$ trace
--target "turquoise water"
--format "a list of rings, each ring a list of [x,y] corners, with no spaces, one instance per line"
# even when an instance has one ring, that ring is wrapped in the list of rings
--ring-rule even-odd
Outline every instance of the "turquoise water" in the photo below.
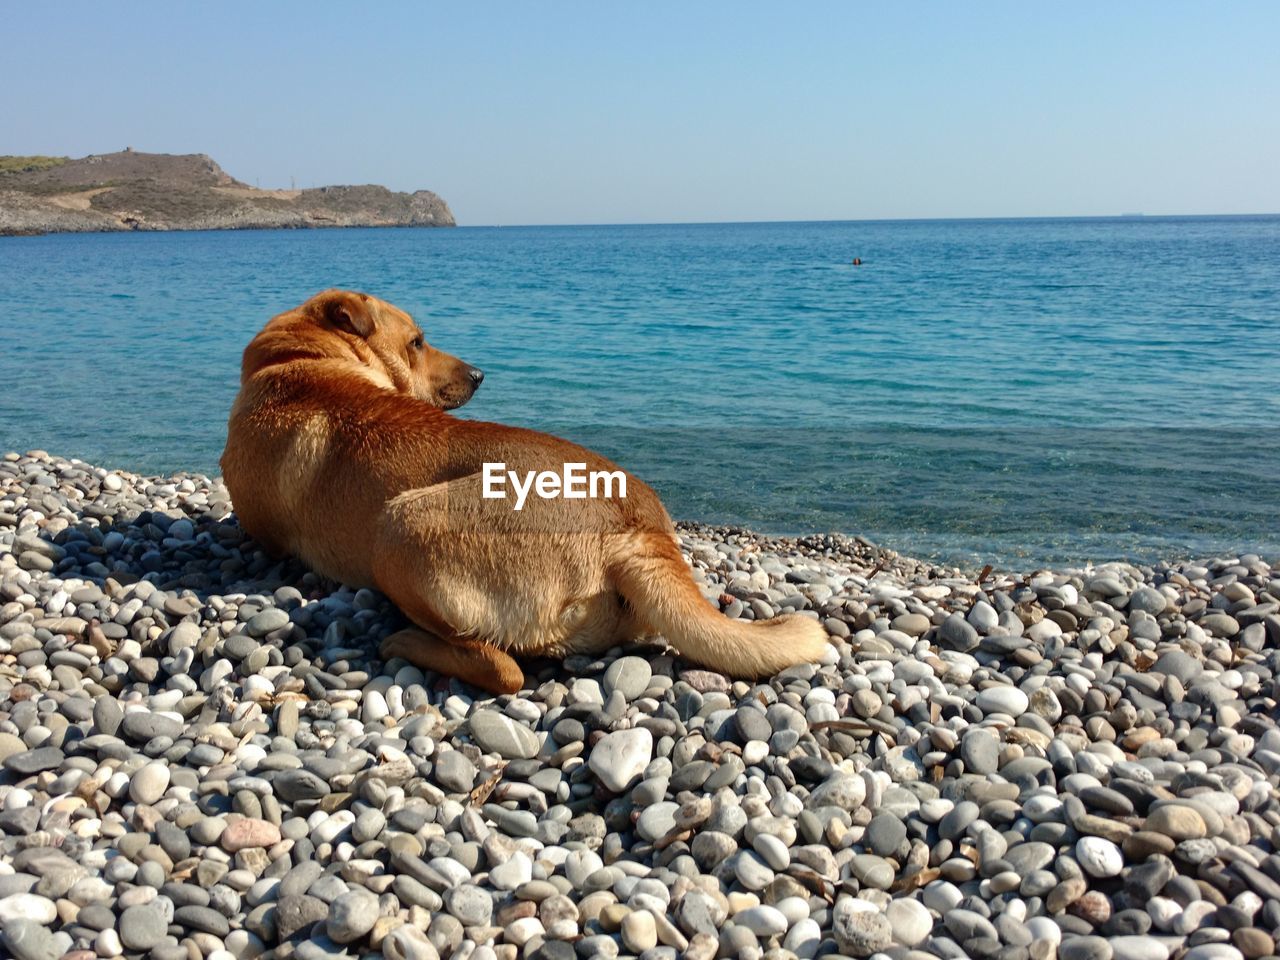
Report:
[[[413,311],[433,343],[486,370],[486,383],[461,414],[551,430],[597,447],[655,485],[678,518],[742,524],[777,533],[829,531],[860,533],[905,552],[978,563],[1075,562],[1280,549],[1280,217],[1235,218],[876,222],[426,230],[267,231],[0,238],[0,449],[42,448],[102,464],[151,472],[216,471],[243,347],[265,320],[328,285],[362,288]]]

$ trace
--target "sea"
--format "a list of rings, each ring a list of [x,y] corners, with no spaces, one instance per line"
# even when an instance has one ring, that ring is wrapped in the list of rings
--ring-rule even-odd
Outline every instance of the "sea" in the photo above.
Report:
[[[216,473],[243,348],[265,321],[328,286],[361,289],[410,310],[432,344],[485,370],[484,386],[457,415],[549,430],[602,451],[657,488],[675,518],[746,527],[768,534],[853,533],[903,553],[961,565],[1009,567],[1190,559],[1249,553],[1280,557],[1280,216],[1237,217],[974,220],[96,234],[0,238],[0,450],[40,449],[113,468],[165,475],[178,471]]]

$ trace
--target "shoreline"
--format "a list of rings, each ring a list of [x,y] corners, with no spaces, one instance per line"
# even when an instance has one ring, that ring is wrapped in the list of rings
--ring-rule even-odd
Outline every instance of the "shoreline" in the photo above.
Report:
[[[22,960],[52,960],[73,951],[179,960],[191,949],[243,958],[387,957],[392,960],[642,957],[646,960],[709,960],[718,954],[758,957],[1034,957],[1033,944],[1054,944],[1062,960],[1241,960],[1272,955],[1280,928],[1280,727],[1280,572],[1253,556],[1153,567],[1109,563],[1086,572],[966,575],[843,537],[764,538],[727,528],[681,525],[681,542],[707,597],[729,615],[755,619],[790,609],[821,620],[832,642],[820,662],[757,681],[736,680],[693,666],[661,646],[633,644],[593,657],[528,662],[524,692],[496,698],[376,653],[402,618],[376,591],[350,590],[259,552],[232,522],[225,487],[199,474],[151,479],[52,457],[0,456],[0,939]]]
[[[1117,566],[1153,571],[1191,566],[1200,567],[1229,557],[1254,556],[1271,566],[1280,567],[1280,554],[1264,547],[1200,552],[1184,546],[1159,556],[1121,556],[1098,560],[1052,560],[1017,556],[1018,546],[1011,544],[989,555],[963,546],[963,534],[948,534],[949,546],[936,548],[934,554],[966,552],[964,560],[926,554],[916,555],[907,548],[892,547],[893,535],[886,535],[886,540],[874,539],[862,534],[820,529],[776,533],[734,521],[718,522],[684,518],[673,518],[679,535],[709,540],[728,538],[752,544],[754,549],[768,551],[798,551],[800,555],[811,557],[827,556],[871,568],[882,557],[888,557],[901,568],[938,577],[975,579],[990,561],[992,576],[1003,574],[1021,579],[1037,573],[1053,572],[1072,575]],[[0,450],[0,459],[33,455],[78,464],[97,473],[111,473],[156,485],[184,479],[221,488],[221,476],[196,470],[139,473],[122,466],[103,467],[74,457],[65,458],[37,448],[23,453]],[[223,500],[229,504],[229,496],[222,487]]]

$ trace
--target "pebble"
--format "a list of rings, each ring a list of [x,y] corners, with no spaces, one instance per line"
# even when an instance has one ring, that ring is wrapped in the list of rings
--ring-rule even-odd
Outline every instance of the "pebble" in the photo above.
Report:
[[[846,897],[837,901],[833,910],[832,925],[834,937],[839,948],[855,958],[868,957],[885,949],[892,941],[892,930],[888,918],[872,902]]]
[[[622,793],[636,781],[652,759],[653,737],[648,729],[637,728],[609,733],[598,742],[592,750],[589,762],[590,768],[606,788],[615,793]]]
[[[62,955],[63,951],[51,932],[38,921],[27,919],[16,919],[0,926],[0,940],[8,948],[15,960],[55,960]]]
[[[372,930],[378,918],[380,909],[377,898],[368,892],[360,889],[354,889],[339,896],[331,902],[325,928],[328,935],[335,943],[342,944],[352,943],[361,939]]]
[[[966,772],[982,775],[993,774],[998,767],[1000,744],[996,736],[988,730],[975,729],[966,733],[961,741],[961,758],[964,763]]]
[[[450,750],[438,755],[434,767],[435,779],[440,786],[450,792],[461,793],[470,791],[474,785],[477,774],[476,766],[460,751]]]
[[[1124,860],[1120,849],[1114,842],[1095,836],[1086,836],[1077,841],[1075,849],[1076,857],[1082,868],[1093,877],[1104,878],[1118,876],[1124,868]]]
[[[633,954],[640,954],[657,946],[657,931],[654,915],[647,910],[638,910],[628,913],[621,921],[621,938],[624,946]]]
[[[978,632],[972,624],[960,613],[956,612],[951,614],[942,624],[938,632],[939,642],[950,650],[962,652],[967,652],[977,647],[980,639]]]
[[[820,663],[744,681],[688,665],[667,649],[635,645],[533,665],[519,697],[497,697],[377,656],[379,640],[404,622],[379,594],[335,585],[261,552],[233,523],[221,484],[205,477],[143,478],[117,472],[114,491],[89,466],[39,455],[0,458],[0,952],[23,958],[146,956],[159,960],[382,956],[394,960],[638,957],[955,957],[1233,960],[1273,956],[1280,912],[1274,825],[1280,822],[1280,734],[1273,711],[1280,657],[1280,576],[1261,558],[991,575],[978,586],[970,573],[880,553],[851,538],[763,539],[747,532],[683,525],[682,543],[710,597],[733,616],[816,615],[833,641]]]
[[[44,924],[52,924],[57,915],[57,909],[53,901],[45,897],[27,893],[9,895],[0,900],[0,924],[11,922],[15,920],[24,919]]]
[[[121,941],[127,949],[142,951],[149,950],[160,942],[167,933],[167,921],[160,908],[152,902],[128,907],[119,914],[118,929]]]
[[[444,905],[450,914],[466,926],[479,926],[489,923],[492,917],[493,903],[492,897],[482,889],[471,884],[464,884],[447,889],[443,895]]]
[[[267,821],[257,818],[247,817],[233,821],[220,831],[218,841],[223,850],[232,853],[247,849],[271,847],[280,842],[281,834],[279,827]]]
[[[1155,832],[1179,841],[1201,839],[1207,835],[1207,826],[1203,817],[1195,808],[1180,804],[1166,804],[1151,811],[1144,824],[1144,829]]]
[[[130,779],[129,796],[138,803],[154,804],[163,796],[169,785],[171,776],[168,766],[162,763],[149,763],[140,768]]]
[[[1111,960],[1113,953],[1112,945],[1104,938],[1099,936],[1079,936],[1063,940],[1058,947],[1057,955],[1062,960]]]
[[[925,941],[933,930],[934,920],[927,907],[919,900],[904,898],[894,898],[884,911],[891,928],[893,942],[911,947],[917,946]]]
[[[603,674],[603,691],[606,697],[618,691],[627,702],[638,698],[648,688],[652,675],[652,669],[648,660],[635,656],[623,656],[614,661]]]
[[[1167,960],[1170,951],[1166,945],[1154,937],[1131,935],[1121,935],[1108,938],[1114,960]]]
[[[468,725],[472,736],[483,751],[495,753],[508,760],[532,758],[537,753],[539,744],[536,736],[529,728],[494,710],[478,710],[469,718]]]
[[[1002,685],[981,690],[975,699],[976,706],[986,714],[1006,714],[1015,718],[1022,716],[1027,711],[1029,704],[1029,697],[1016,687]]]

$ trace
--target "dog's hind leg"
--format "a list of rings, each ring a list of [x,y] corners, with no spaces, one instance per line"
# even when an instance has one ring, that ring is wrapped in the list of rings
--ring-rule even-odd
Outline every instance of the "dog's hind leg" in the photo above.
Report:
[[[496,694],[507,694],[519,692],[524,684],[524,673],[512,657],[492,644],[472,638],[444,638],[415,627],[408,627],[388,636],[381,645],[380,652],[384,660],[400,657],[420,668],[455,677]]]

